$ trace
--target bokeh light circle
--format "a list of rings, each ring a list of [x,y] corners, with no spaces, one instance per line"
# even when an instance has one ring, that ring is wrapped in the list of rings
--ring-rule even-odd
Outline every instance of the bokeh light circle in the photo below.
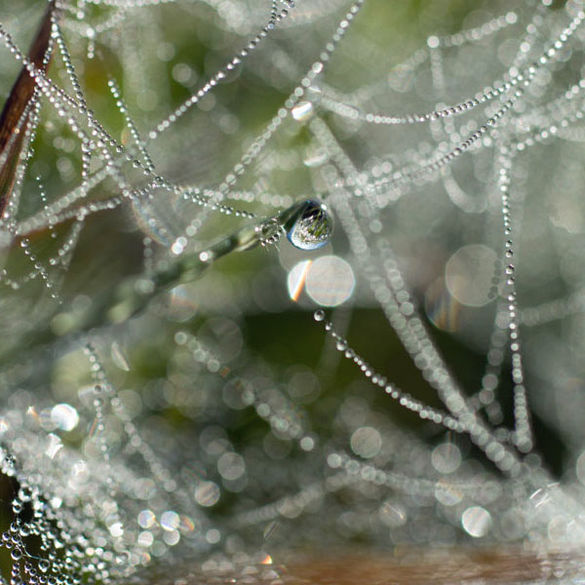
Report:
[[[306,291],[310,298],[316,303],[322,306],[327,306],[331,307],[340,305],[346,301],[352,296],[355,285],[355,277],[352,269],[348,262],[338,256],[332,255],[326,255],[318,258],[312,263],[308,270],[306,278]]]
[[[490,248],[481,244],[473,244],[459,248],[449,259],[445,268],[445,279],[448,291],[460,304],[472,307],[480,307],[486,305],[492,300],[491,291],[494,285],[493,279],[497,273],[495,269],[498,258],[495,252]]]

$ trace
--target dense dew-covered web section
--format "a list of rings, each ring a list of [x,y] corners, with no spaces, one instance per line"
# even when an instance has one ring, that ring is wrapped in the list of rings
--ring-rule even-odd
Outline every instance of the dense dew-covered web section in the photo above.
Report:
[[[31,0],[0,7],[0,91],[5,105],[0,120],[0,574],[11,585],[107,584],[150,579],[176,583],[393,582],[426,583],[430,572],[438,582],[581,582],[585,510],[585,334],[585,149],[585,8],[582,0],[433,1],[341,0],[56,0],[40,4]]]

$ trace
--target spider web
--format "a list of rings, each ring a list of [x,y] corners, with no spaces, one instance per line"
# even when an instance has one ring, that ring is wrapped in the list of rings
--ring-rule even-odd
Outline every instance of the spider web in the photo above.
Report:
[[[580,545],[585,464],[582,422],[583,202],[583,3],[487,2],[446,11],[447,2],[424,3],[418,12],[383,1],[218,1],[80,0],[50,4],[45,18],[32,7],[2,16],[3,87],[10,87],[22,66],[34,83],[2,147],[2,409],[0,421],[4,479],[10,505],[5,533],[6,579],[14,583],[108,582],[127,577],[153,562],[197,555],[207,579],[239,564],[259,564],[269,581],[280,574],[262,564],[277,551],[362,544],[387,547],[403,544],[534,543],[548,549]],[[325,205],[336,226],[329,243],[316,251],[298,250],[284,238],[282,218],[303,199]],[[42,20],[51,32],[40,61],[29,56],[30,23]]]

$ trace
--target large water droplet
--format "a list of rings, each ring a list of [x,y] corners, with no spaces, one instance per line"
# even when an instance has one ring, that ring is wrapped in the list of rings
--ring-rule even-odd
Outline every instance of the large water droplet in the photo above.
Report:
[[[333,219],[327,207],[321,202],[314,200],[305,200],[297,204],[287,211],[283,224],[288,240],[297,248],[304,250],[313,250],[324,246],[328,241],[333,230]]]

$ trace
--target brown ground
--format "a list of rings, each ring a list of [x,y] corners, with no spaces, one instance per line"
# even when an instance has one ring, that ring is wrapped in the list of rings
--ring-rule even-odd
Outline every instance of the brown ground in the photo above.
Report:
[[[585,585],[585,555],[573,552],[540,554],[521,550],[507,551],[492,550],[488,551],[462,550],[420,551],[410,549],[404,552],[384,553],[360,553],[350,552],[322,555],[313,554],[298,556],[285,562],[277,554],[273,560],[269,556],[261,563],[243,562],[234,566],[229,563],[220,561],[215,565],[209,563],[200,567],[184,566],[150,576],[151,581],[160,585],[453,585],[527,584],[560,583],[568,585]]]
[[[470,584],[546,583],[570,579],[580,575],[585,584],[585,557],[557,554],[542,556],[522,552],[506,553],[492,551],[466,552],[443,551],[431,553],[410,553],[386,558],[379,555],[360,555],[315,559],[300,563],[292,563],[287,566],[287,573],[292,577],[297,578],[299,583],[310,583],[316,585],[418,585],[431,584],[435,585]]]

